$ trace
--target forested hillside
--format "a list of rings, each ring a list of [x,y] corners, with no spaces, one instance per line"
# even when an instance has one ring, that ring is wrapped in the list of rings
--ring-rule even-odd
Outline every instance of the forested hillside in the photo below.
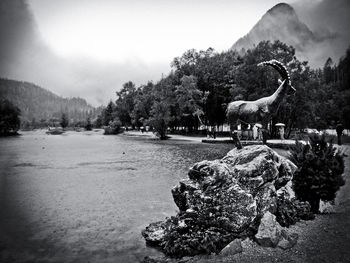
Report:
[[[59,119],[63,113],[68,116],[70,123],[74,123],[84,121],[89,117],[94,118],[98,113],[96,109],[90,105],[82,98],[63,98],[43,88],[31,83],[5,79],[0,79],[0,99],[7,99],[10,101],[21,110],[21,123],[30,122],[30,123],[37,122],[46,123],[54,118]]]

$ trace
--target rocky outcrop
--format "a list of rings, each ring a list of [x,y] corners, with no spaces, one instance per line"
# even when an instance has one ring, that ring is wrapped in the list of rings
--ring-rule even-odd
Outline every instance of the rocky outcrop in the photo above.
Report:
[[[264,217],[276,218],[273,214],[278,210],[278,195],[288,200],[292,200],[292,193],[289,185],[296,167],[292,162],[281,156],[265,145],[255,145],[239,149],[232,149],[223,159],[211,161],[203,161],[195,164],[188,173],[188,178],[181,181],[172,190],[174,201],[179,209],[179,213],[175,216],[167,219],[163,222],[152,223],[142,233],[148,244],[158,246],[168,255],[178,257],[203,253],[219,252],[232,241],[237,238],[253,237],[258,232],[257,240],[263,236],[261,229],[264,225]],[[272,246],[276,246],[280,240],[281,234],[280,226],[276,224],[278,240],[272,241]]]

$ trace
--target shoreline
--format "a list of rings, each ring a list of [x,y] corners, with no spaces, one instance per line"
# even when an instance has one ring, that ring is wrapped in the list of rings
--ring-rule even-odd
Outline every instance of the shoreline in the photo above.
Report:
[[[218,137],[215,139],[204,136],[190,136],[174,134],[169,134],[169,138],[165,141],[171,140],[169,141],[183,141],[195,143],[223,144],[233,144],[233,141],[231,137]],[[276,148],[285,150],[289,150],[290,146],[295,144],[295,140],[289,139],[283,139],[285,140],[277,139],[271,139],[267,141],[267,145],[271,148]],[[149,131],[142,133],[139,131],[124,131],[121,135],[130,137],[145,138],[145,139],[160,140],[154,133]],[[256,141],[240,140],[243,146],[249,145],[262,144],[262,141]],[[332,145],[337,148],[344,149],[348,146],[350,146],[348,143],[344,143],[340,146],[335,143]],[[298,140],[304,143],[305,141]]]
[[[228,137],[218,137],[215,139],[204,136],[190,136],[173,134],[169,134],[169,138],[165,141],[179,141],[193,143],[216,144],[230,144],[234,147],[232,138]],[[271,148],[286,150],[289,150],[290,146],[294,144],[296,140],[284,140],[275,139],[271,140],[267,140],[267,145]],[[152,132],[146,132],[142,133],[138,131],[126,131],[122,134],[123,136],[141,138],[153,140],[159,140],[157,136]],[[242,146],[262,144],[262,141],[253,141],[241,140]]]

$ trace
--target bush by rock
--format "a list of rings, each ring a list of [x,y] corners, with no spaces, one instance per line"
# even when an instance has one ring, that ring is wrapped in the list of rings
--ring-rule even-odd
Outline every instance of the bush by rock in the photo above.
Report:
[[[258,230],[261,218],[267,213],[277,213],[278,205],[277,191],[285,186],[292,179],[296,166],[289,160],[279,155],[268,147],[263,145],[254,145],[240,149],[232,149],[222,160],[204,161],[195,164],[189,171],[188,178],[181,181],[172,191],[174,201],[180,210],[177,215],[147,227],[142,233],[148,244],[157,246],[168,255],[176,257],[191,256],[204,253],[208,254],[213,252],[218,253],[228,244],[236,238],[253,237]]]
[[[300,220],[310,220],[314,218],[315,217],[313,213],[311,211],[311,207],[309,203],[300,201],[294,198],[289,200],[290,199],[287,199],[283,196],[277,198],[277,205],[276,218],[278,222],[281,226],[288,227],[294,224]]]
[[[296,195],[299,200],[305,201],[309,202],[314,213],[318,213],[320,200],[329,201],[334,200],[336,193],[345,182],[342,175],[344,171],[344,165],[343,154],[339,153],[332,143],[327,142],[324,135],[321,136],[315,135],[310,137],[310,143],[305,145],[299,142],[291,149],[291,159],[298,167],[298,168],[293,178],[293,184]]]

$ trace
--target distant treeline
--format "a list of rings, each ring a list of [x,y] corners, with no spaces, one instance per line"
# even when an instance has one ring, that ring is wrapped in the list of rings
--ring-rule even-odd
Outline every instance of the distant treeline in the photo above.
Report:
[[[6,99],[20,109],[21,127],[30,127],[34,128],[43,127],[50,125],[61,120],[63,114],[68,118],[70,125],[73,125],[86,122],[87,118],[90,117],[91,119],[96,118],[101,111],[101,109],[97,109],[88,104],[83,98],[63,98],[43,88],[31,83],[5,79],[0,79],[0,99]]]
[[[346,128],[350,128],[350,102],[349,69],[350,49],[348,49],[344,57],[336,64],[329,58],[322,69],[311,69],[306,61],[299,61],[296,57],[294,48],[279,41],[272,42],[262,41],[254,48],[241,55],[232,50],[219,53],[210,48],[205,51],[188,50],[181,57],[177,57],[171,62],[172,70],[168,76],[164,77],[155,83],[150,82],[139,87],[130,81],[124,84],[122,89],[116,93],[117,97],[115,102],[110,102],[102,112],[97,121],[97,125],[107,125],[111,122],[117,122],[124,126],[133,126],[138,127],[148,125],[153,126],[158,131],[163,131],[169,128],[176,130],[180,127],[185,127],[189,131],[196,131],[200,125],[217,126],[224,124],[226,105],[230,102],[236,100],[252,100],[271,95],[278,87],[278,73],[270,68],[256,66],[260,62],[275,58],[285,64],[290,72],[292,84],[297,90],[295,94],[288,97],[282,104],[277,115],[273,117],[271,128],[275,122],[284,122],[287,127],[287,136],[293,127],[301,129],[308,127],[323,129],[335,126],[338,121],[342,121]]]

